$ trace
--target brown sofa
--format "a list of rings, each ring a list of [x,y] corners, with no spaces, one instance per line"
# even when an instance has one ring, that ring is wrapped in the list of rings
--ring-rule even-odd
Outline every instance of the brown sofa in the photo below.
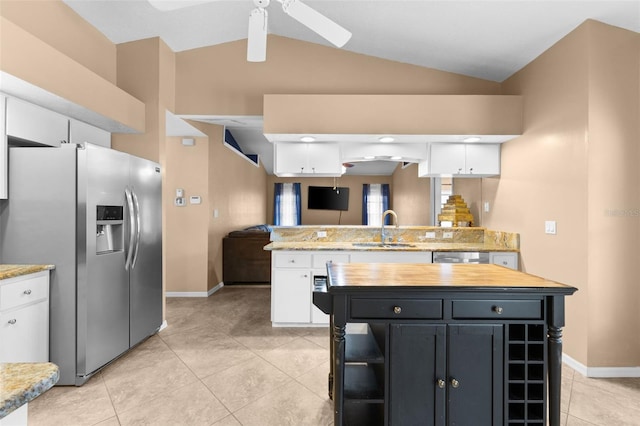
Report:
[[[227,236],[223,238],[223,280],[225,284],[242,283],[270,283],[271,279],[271,252],[263,250],[263,247],[270,243],[270,235],[269,228],[265,225],[260,225],[243,230],[230,232]]]

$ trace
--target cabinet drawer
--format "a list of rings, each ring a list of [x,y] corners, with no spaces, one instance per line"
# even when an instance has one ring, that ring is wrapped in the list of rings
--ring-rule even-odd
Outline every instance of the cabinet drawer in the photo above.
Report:
[[[543,306],[541,300],[458,300],[453,300],[452,315],[455,319],[464,318],[501,319],[543,319]]]
[[[355,298],[351,300],[351,317],[364,319],[369,318],[408,319],[438,319],[442,318],[442,300],[392,299],[361,299]]]
[[[286,253],[284,254],[277,254],[274,256],[275,260],[275,267],[282,268],[309,268],[311,265],[311,255],[307,254],[290,254]]]
[[[349,263],[349,254],[337,254],[328,253],[324,254],[313,254],[313,268],[326,268],[326,263],[330,261],[336,263]]]
[[[0,286],[0,310],[4,310],[13,308],[48,297],[48,280],[46,274],[38,274],[30,277],[28,276],[9,283],[4,284]]]

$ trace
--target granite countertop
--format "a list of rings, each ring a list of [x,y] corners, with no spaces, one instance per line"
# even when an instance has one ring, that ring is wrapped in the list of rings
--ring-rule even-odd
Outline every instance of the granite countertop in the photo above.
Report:
[[[487,252],[519,252],[518,248],[508,248],[504,246],[488,243],[469,242],[451,243],[427,242],[428,243],[412,242],[403,243],[409,245],[389,246],[364,246],[357,242],[333,242],[311,241],[281,241],[279,242],[272,242],[264,247],[265,250],[275,251],[280,250],[289,250],[312,251],[318,250],[337,251],[444,251]]]
[[[39,396],[56,384],[59,378],[59,370],[58,366],[52,363],[0,363],[0,419]]]
[[[55,269],[55,265],[30,265],[0,264],[0,280],[5,279],[13,278],[18,276],[25,275],[42,271]]]

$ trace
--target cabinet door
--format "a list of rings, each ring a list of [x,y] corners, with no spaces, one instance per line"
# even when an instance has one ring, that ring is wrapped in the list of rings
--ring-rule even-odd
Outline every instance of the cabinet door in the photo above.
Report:
[[[0,362],[49,362],[49,330],[48,299],[44,301],[0,314],[0,339],[2,343],[0,347]]]
[[[61,141],[68,141],[68,118],[60,114],[14,98],[7,98],[6,125],[6,131],[8,136],[12,136],[27,141],[52,146],[60,147]]]
[[[340,159],[340,152],[338,144],[330,143],[314,143],[312,144],[308,144],[307,154],[308,162],[308,170],[305,170],[305,173],[320,174],[335,174],[340,175],[342,166]]]
[[[311,304],[311,274],[309,269],[275,269],[273,275],[272,286],[272,321],[275,323],[310,323]]]
[[[389,378],[389,426],[419,425],[424,426],[445,425],[445,399],[446,385],[442,388],[438,386],[438,380],[446,380],[445,376],[446,370],[445,366],[446,350],[445,334],[446,326],[442,325],[428,325],[394,324],[390,327]],[[461,423],[459,424],[482,424],[484,423]]]
[[[499,325],[452,325],[448,327],[447,410],[447,418],[448,424],[461,425],[473,424],[482,425],[502,425],[503,355],[503,327]]]
[[[465,164],[466,169],[465,173],[472,175],[500,175],[500,144],[466,144],[466,157]]]
[[[490,263],[498,265],[503,266],[516,270],[518,270],[518,253],[495,253],[491,252],[490,255]]]
[[[307,172],[307,144],[305,143],[286,143],[280,142],[274,144],[275,156],[275,168],[276,174],[298,174]]]
[[[101,129],[79,121],[71,119],[69,125],[69,139],[71,143],[77,144],[87,142],[109,148],[111,147],[111,134],[107,131]]]
[[[429,175],[438,175],[442,174],[446,175],[465,174],[465,144],[447,143],[436,143],[430,145],[430,157],[429,162],[430,166]]]

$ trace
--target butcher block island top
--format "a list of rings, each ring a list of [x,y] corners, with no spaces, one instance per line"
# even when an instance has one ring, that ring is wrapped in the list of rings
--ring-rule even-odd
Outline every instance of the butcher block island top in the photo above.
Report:
[[[539,289],[549,292],[567,294],[572,294],[576,289],[572,287],[536,276],[496,265],[488,264],[397,264],[375,263],[336,263],[328,265],[328,291],[333,292],[362,290],[367,291],[379,290],[383,291],[396,290],[458,290],[462,291],[466,289],[475,291],[486,289],[493,291],[503,289],[513,291]]]

